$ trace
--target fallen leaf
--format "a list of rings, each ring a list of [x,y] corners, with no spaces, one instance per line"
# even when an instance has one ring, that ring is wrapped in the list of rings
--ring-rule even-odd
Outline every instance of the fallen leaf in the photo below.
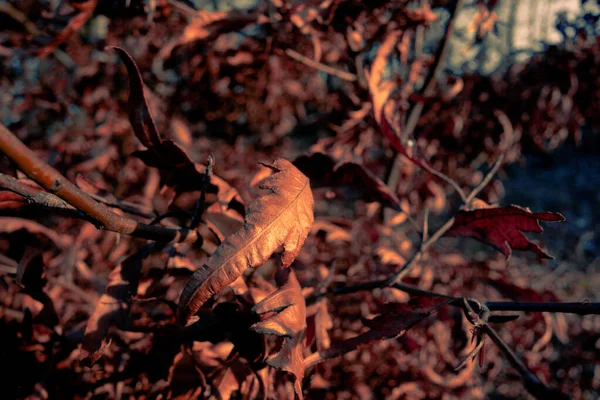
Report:
[[[109,282],[104,294],[100,297],[93,313],[88,320],[85,330],[80,361],[89,366],[93,365],[103,354],[108,345],[102,343],[110,327],[115,324],[124,325],[129,308],[129,301],[137,292],[142,266],[142,261],[148,254],[146,248],[128,257],[109,274]]]
[[[394,209],[400,211],[400,201],[384,182],[368,170],[362,165],[352,162],[348,162],[336,163],[331,157],[323,153],[317,152],[306,156],[300,156],[293,162],[295,166],[311,180],[311,184],[313,188],[324,187],[333,187],[339,195],[346,199],[352,200],[361,199],[368,202],[378,202],[383,205]]]
[[[385,70],[388,68],[389,64],[388,58],[393,52],[402,32],[398,30],[389,33],[379,48],[376,56],[372,64],[370,71],[366,72],[371,99],[373,106],[373,110],[376,121],[380,123],[381,116],[384,116],[384,107],[388,100],[391,93],[397,85],[394,81],[386,80],[383,78]]]
[[[45,57],[50,54],[60,45],[70,38],[74,34],[79,31],[92,15],[98,3],[98,0],[87,0],[87,1],[76,3],[71,3],[72,7],[76,8],[80,12],[70,19],[67,25],[52,41],[37,52],[39,57]]]
[[[235,9],[230,11],[221,11],[209,12],[202,10],[198,10],[192,18],[180,36],[163,46],[158,55],[160,59],[165,60],[170,57],[173,50],[177,47],[197,41],[206,39],[231,31],[237,31],[242,29],[248,25],[266,20],[253,10],[248,11]]]
[[[332,222],[322,219],[317,219],[314,223],[311,232],[316,234],[320,232],[324,233],[325,240],[329,242],[341,241],[351,243],[353,238],[349,230]]]
[[[303,339],[306,328],[306,309],[305,300],[294,272],[291,269],[286,283],[278,290],[264,299],[253,308],[254,312],[260,315],[268,313],[276,313],[264,320],[253,325],[251,329],[259,333],[283,337],[282,347],[276,352],[268,357],[266,363],[272,367],[292,373],[295,377],[294,387],[297,396],[302,400],[302,382],[304,375]]]
[[[370,319],[362,321],[370,329],[359,335],[335,344],[328,348],[317,352],[306,358],[305,365],[307,367],[311,366],[325,359],[333,358],[378,341],[396,338],[404,334],[411,328],[428,316],[432,314],[451,301],[443,298],[437,298],[424,301],[414,300],[408,303],[387,303],[380,306],[382,314]],[[429,308],[422,308],[424,304],[432,306]]]
[[[40,234],[45,236],[54,242],[58,247],[65,248],[72,244],[72,240],[69,236],[60,234],[34,221],[16,217],[0,217],[0,233],[8,233],[17,231],[21,229],[24,229],[33,234]]]
[[[544,232],[538,221],[554,222],[566,220],[560,213],[546,212],[533,213],[528,209],[513,205],[506,207],[492,207],[479,200],[477,204],[478,209],[470,210],[460,210],[456,215],[452,226],[446,235],[471,237],[491,246],[501,252],[506,258],[510,257],[512,250],[532,251],[541,259],[553,259],[550,255],[541,250],[539,246],[529,241],[521,232]]]
[[[226,238],[203,267],[194,272],[182,292],[179,303],[179,320],[187,324],[204,302],[240,276],[247,268],[260,266],[283,244],[284,251],[281,257],[283,266],[288,267],[298,254],[309,232],[313,222],[313,199],[308,179],[287,160],[278,159],[269,167],[275,171],[273,175],[263,180],[259,187],[269,193],[254,200],[247,208],[244,226],[236,233]]]

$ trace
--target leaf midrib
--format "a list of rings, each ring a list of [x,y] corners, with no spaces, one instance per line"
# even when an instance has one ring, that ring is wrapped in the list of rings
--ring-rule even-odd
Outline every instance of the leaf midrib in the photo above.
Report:
[[[201,283],[196,291],[196,294],[205,283],[209,281],[216,272],[225,265],[226,265],[240,253],[253,244],[259,238],[266,232],[268,231],[271,225],[272,225],[280,219],[292,205],[296,203],[305,190],[309,185],[309,180],[310,179],[306,178],[305,184],[295,197],[274,219],[247,243],[237,251],[235,252],[210,273],[205,280]],[[242,228],[228,238],[236,234],[240,231],[243,227]],[[195,297],[195,294],[190,300]]]

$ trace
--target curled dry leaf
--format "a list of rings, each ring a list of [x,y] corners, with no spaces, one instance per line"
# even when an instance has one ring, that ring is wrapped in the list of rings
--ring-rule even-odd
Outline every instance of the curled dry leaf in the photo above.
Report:
[[[129,119],[136,136],[147,149],[134,152],[133,155],[139,158],[148,166],[159,169],[162,183],[174,188],[175,201],[180,193],[189,191],[200,190],[206,166],[194,163],[186,152],[172,140],[161,138],[148,105],[144,91],[144,84],[139,70],[133,58],[123,49],[119,47],[107,47],[117,52],[127,69],[130,87],[128,102]],[[211,174],[211,180],[207,189],[207,193],[218,193],[219,201],[226,204],[235,203],[243,204],[238,192],[218,176]]]
[[[554,222],[566,220],[560,213],[546,212],[533,213],[528,209],[513,205],[506,207],[492,207],[482,201],[478,201],[475,210],[460,210],[456,215],[452,226],[446,235],[451,236],[462,236],[471,237],[493,247],[509,258],[513,249],[533,252],[541,259],[552,259],[553,257],[544,252],[540,247],[525,237],[522,232],[544,232],[538,221]]]
[[[329,156],[323,153],[317,152],[310,155],[297,157],[293,163],[300,171],[309,177],[313,188],[320,187],[332,187],[336,189],[337,194],[347,199],[354,200],[360,198],[368,202],[376,201],[385,206],[401,211],[400,205],[400,201],[397,197],[382,180],[369,171],[362,165],[351,162],[345,162],[337,163]]]
[[[251,329],[259,333],[283,337],[282,347],[276,352],[268,357],[266,363],[272,367],[292,373],[295,377],[294,387],[297,396],[302,400],[302,380],[304,376],[304,360],[302,343],[306,327],[306,309],[305,300],[294,272],[291,269],[286,283],[278,290],[261,301],[252,309],[256,314],[276,313],[264,320],[253,325]]]
[[[307,307],[307,312],[308,316],[307,321],[307,334],[306,345],[311,347],[313,343],[315,343],[318,351],[328,348],[331,343],[330,337],[328,331],[333,328],[333,321],[327,307],[328,302],[326,298],[325,298],[318,301],[317,303]]]
[[[129,119],[136,136],[148,150],[135,152],[134,154],[148,165],[164,170],[172,170],[176,169],[179,173],[193,174],[197,172],[194,164],[184,150],[179,147],[176,143],[170,140],[163,140],[158,131],[144,94],[144,84],[139,70],[133,58],[123,49],[119,47],[106,47],[117,52],[117,53],[125,65],[128,73],[130,89],[129,93],[128,106]]]
[[[309,232],[313,222],[313,198],[308,179],[287,160],[278,159],[269,167],[276,172],[260,183],[259,188],[269,192],[255,200],[248,206],[243,227],[236,233],[226,238],[209,259],[206,264],[194,273],[186,285],[179,300],[179,315],[180,321],[187,324],[199,308],[212,296],[239,277],[247,268],[261,265],[282,245],[284,249],[281,259],[284,267],[289,266],[298,254]]]

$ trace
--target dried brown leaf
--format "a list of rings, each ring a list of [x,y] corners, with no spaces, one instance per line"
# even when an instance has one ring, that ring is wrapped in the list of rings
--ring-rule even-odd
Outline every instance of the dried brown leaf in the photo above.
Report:
[[[123,325],[126,319],[129,308],[129,301],[137,292],[143,260],[148,253],[143,250],[128,257],[109,274],[109,282],[104,294],[100,298],[93,313],[90,317],[86,326],[80,359],[84,364],[93,365],[103,354],[108,345],[102,343],[110,327],[115,324]]]
[[[323,153],[316,152],[310,155],[297,157],[293,163],[300,171],[309,177],[313,188],[318,187],[332,187],[336,190],[337,194],[344,198],[352,200],[361,199],[368,202],[378,201],[385,206],[401,211],[400,205],[400,201],[397,197],[382,180],[369,171],[362,165],[352,162],[343,162],[337,163],[329,156]]]
[[[287,282],[278,290],[264,299],[252,309],[256,314],[276,313],[264,320],[253,325],[251,329],[259,333],[280,336],[284,338],[281,348],[275,353],[270,355],[266,360],[267,364],[275,368],[292,373],[295,377],[294,387],[297,396],[302,400],[302,380],[304,376],[304,360],[302,343],[306,327],[306,309],[305,300],[293,269],[289,274]]]
[[[66,27],[48,44],[39,50],[38,51],[38,56],[45,57],[50,54],[60,45],[69,39],[71,36],[79,31],[92,15],[98,3],[98,0],[88,0],[86,1],[72,4],[73,7],[79,10],[79,14],[70,19]]]
[[[186,285],[179,301],[179,320],[187,324],[204,302],[240,276],[247,268],[260,266],[283,244],[282,262],[285,267],[289,266],[298,254],[313,223],[313,199],[308,178],[301,173],[288,160],[278,159],[270,166],[275,172],[258,186],[269,193],[251,202],[247,209],[244,226],[237,232],[226,239],[217,249],[204,266],[195,272]]]

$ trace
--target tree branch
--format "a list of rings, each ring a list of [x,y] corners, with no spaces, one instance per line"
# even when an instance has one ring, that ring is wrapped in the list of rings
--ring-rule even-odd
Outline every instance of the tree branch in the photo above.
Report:
[[[486,305],[491,311],[510,311],[533,312],[549,312],[568,313],[582,315],[600,315],[600,303],[598,302],[593,303],[585,301],[579,302],[549,303],[527,302],[487,302]]]
[[[339,77],[340,79],[352,82],[357,80],[357,76],[351,73],[339,70],[308,58],[297,52],[291,49],[286,49],[285,54],[291,58],[306,65],[326,73]]]
[[[489,336],[494,343],[504,355],[512,366],[518,371],[524,381],[524,385],[528,392],[538,399],[568,399],[569,397],[556,389],[550,387],[543,383],[510,348],[502,339],[494,329],[488,324],[484,324],[481,328],[484,333]]]
[[[172,229],[163,227],[147,225],[126,217],[119,216],[103,204],[96,201],[83,191],[69,181],[60,173],[42,160],[30,149],[26,146],[12,133],[4,125],[0,124],[0,150],[20,168],[26,175],[52,194],[60,198],[94,220],[99,229],[103,229],[164,243],[171,242],[195,242],[202,239],[195,230],[183,229]]]

